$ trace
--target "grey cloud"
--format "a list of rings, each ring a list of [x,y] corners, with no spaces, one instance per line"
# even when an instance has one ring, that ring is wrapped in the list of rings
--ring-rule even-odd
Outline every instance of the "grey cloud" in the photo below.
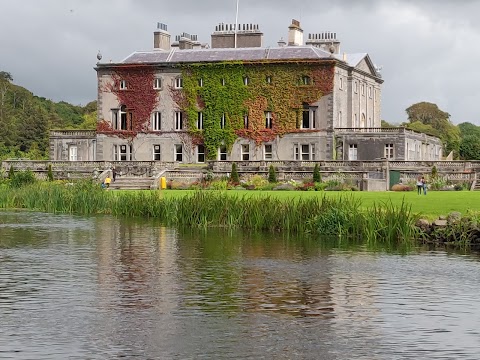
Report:
[[[264,45],[274,46],[280,37],[286,38],[291,18],[300,20],[305,33],[328,30],[337,32],[344,52],[368,52],[375,63],[383,66],[384,87],[382,105],[382,118],[392,122],[406,121],[405,108],[416,102],[423,101],[437,102],[441,109],[449,112],[456,123],[466,121],[480,123],[475,99],[480,97],[477,75],[471,70],[476,68],[480,53],[474,45],[480,41],[480,31],[476,16],[480,9],[480,2],[473,0],[454,1],[446,0],[261,0],[240,0],[239,23],[258,23],[264,34]],[[235,22],[236,0],[183,0],[169,1],[147,0],[62,0],[25,0],[3,2],[0,26],[0,70],[11,71],[17,84],[24,86],[41,96],[83,104],[96,98],[96,75],[94,69],[97,51],[101,50],[105,61],[119,61],[134,51],[151,49],[153,45],[153,31],[157,22],[165,22],[173,36],[185,31],[199,36],[200,41],[209,42],[211,33],[218,22]]]

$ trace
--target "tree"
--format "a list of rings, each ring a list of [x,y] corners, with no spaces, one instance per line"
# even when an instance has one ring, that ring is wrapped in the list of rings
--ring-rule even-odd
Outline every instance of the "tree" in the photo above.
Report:
[[[429,125],[434,129],[438,131],[438,136],[442,141],[447,154],[452,151],[457,154],[459,153],[460,141],[460,130],[450,122],[450,114],[439,109],[437,105],[429,102],[420,102],[413,105],[406,109],[410,125],[418,122],[425,125]],[[412,128],[408,126],[407,128]]]
[[[270,165],[269,169],[268,182],[271,183],[276,183],[277,181],[276,171],[274,166],[272,165]]]
[[[231,172],[230,179],[233,183],[238,184],[240,182],[239,179],[239,175],[237,170],[237,166],[236,163],[232,163],[232,168]]]
[[[4,81],[12,82],[13,81],[13,77],[12,77],[11,73],[4,71],[0,71],[0,80],[6,80]]]
[[[52,168],[52,166],[50,163],[48,166],[47,178],[49,182],[50,180],[50,182],[54,180]]]
[[[397,128],[398,126],[391,124],[384,120],[381,120],[381,128]]]
[[[313,181],[315,182],[319,182],[323,181],[321,179],[320,169],[318,163],[316,163],[313,172]]]

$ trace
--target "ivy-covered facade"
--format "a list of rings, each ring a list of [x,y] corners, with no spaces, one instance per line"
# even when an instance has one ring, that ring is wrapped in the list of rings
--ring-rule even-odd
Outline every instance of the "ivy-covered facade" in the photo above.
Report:
[[[165,37],[160,39],[155,38],[156,50],[143,52],[135,52],[120,63],[98,63],[96,68],[98,81],[98,124],[94,142],[95,148],[82,151],[93,155],[94,160],[121,161],[153,161],[187,163],[203,163],[209,160],[226,161],[259,161],[371,160],[382,157],[394,141],[407,141],[394,133],[392,138],[382,136],[380,142],[374,140],[380,128],[381,88],[383,80],[367,54],[339,54],[339,45],[330,47],[292,43],[274,47],[216,48],[194,47],[182,49],[178,47],[171,48]],[[59,142],[51,145],[53,159],[62,160],[66,145]],[[366,133],[369,144],[364,152],[352,151],[355,138],[364,138]],[[297,27],[292,25],[295,39],[300,35]],[[338,45],[333,37],[327,43]],[[248,43],[256,43],[249,36]]]

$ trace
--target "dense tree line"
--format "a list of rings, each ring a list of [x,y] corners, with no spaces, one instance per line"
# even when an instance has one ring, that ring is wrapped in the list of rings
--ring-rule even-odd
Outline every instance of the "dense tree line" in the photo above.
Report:
[[[54,102],[48,99],[36,96],[25,88],[13,84],[13,76],[8,72],[0,71],[0,159],[13,158],[48,159],[49,131],[53,129],[95,129],[96,123],[96,102],[92,102],[84,106],[78,106],[63,102]]]

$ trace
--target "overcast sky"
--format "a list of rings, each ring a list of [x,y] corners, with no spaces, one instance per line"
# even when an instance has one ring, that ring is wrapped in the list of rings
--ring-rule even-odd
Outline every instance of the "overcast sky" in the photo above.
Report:
[[[264,34],[264,46],[274,46],[281,37],[286,38],[292,18],[299,19],[305,34],[326,31],[336,32],[341,44],[341,53],[367,52],[375,64],[383,68],[382,119],[394,123],[406,121],[405,109],[414,103],[425,101],[436,103],[443,111],[450,112],[452,123],[470,122],[480,125],[480,115],[477,107],[480,100],[479,72],[480,56],[480,22],[477,18],[480,11],[480,0],[239,0],[239,23],[253,23],[259,25]],[[103,54],[103,61],[120,61],[136,50],[151,50],[153,46],[153,32],[158,21],[167,24],[172,38],[183,32],[197,34],[200,42],[210,44],[210,35],[217,23],[235,23],[236,0],[0,0],[0,71],[10,71],[16,84],[26,87],[36,94],[57,101],[63,100],[75,104],[84,104],[96,99],[96,73],[94,69],[98,49]]]

